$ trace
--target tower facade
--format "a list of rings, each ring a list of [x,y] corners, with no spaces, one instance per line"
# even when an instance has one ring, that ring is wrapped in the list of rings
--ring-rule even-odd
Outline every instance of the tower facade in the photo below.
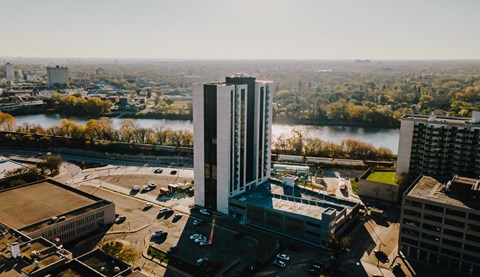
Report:
[[[438,116],[408,115],[404,115],[401,120],[400,136],[396,170],[397,176],[402,174],[414,178],[421,174],[435,176],[451,176],[454,174],[460,174],[467,177],[475,177],[480,175],[480,112],[473,111],[471,118],[444,117]]]
[[[61,67],[57,65],[56,67],[47,67],[48,85],[48,87],[52,87],[55,85],[68,85],[69,81],[69,77],[68,68],[66,67]]]
[[[227,77],[225,82],[213,82],[193,85],[194,162],[195,204],[223,213],[228,215],[228,199],[246,191],[267,180],[270,176],[271,131],[272,113],[273,81],[258,81],[252,76],[238,74],[231,77]]]
[[[10,81],[14,80],[14,68],[13,64],[9,63],[8,62],[5,66],[6,75],[6,79]]]

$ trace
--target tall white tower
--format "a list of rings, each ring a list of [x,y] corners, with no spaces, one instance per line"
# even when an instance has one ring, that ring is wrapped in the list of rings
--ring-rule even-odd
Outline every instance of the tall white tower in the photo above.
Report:
[[[13,64],[9,63],[8,62],[5,66],[6,75],[6,79],[10,81],[13,80],[14,80],[14,68]]]
[[[227,77],[225,82],[217,82],[198,84],[194,84],[193,89],[194,159],[195,203],[196,204],[228,215],[228,198],[240,194],[267,180],[270,176],[271,130],[272,115],[273,81],[256,81],[255,77],[238,74],[231,77]]]

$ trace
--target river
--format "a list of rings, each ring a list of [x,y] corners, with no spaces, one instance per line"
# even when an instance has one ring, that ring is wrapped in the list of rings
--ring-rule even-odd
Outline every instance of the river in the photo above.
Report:
[[[351,138],[367,142],[377,147],[386,147],[390,149],[396,154],[398,149],[399,135],[399,129],[377,128],[352,127],[334,126],[291,125],[291,124],[273,124],[272,129],[272,134],[274,138],[283,134],[289,134],[293,128],[306,130],[309,136],[316,136],[324,140],[338,143],[347,138]],[[145,128],[170,128],[174,130],[184,129],[193,130],[192,121],[184,120],[150,119],[131,119],[136,125]],[[43,127],[47,128],[52,126],[59,125],[62,118],[59,114],[55,115],[37,114],[39,115],[31,115],[15,116],[17,126],[21,125],[26,122],[33,124],[38,124]],[[78,124],[84,125],[89,118],[84,117],[69,117],[69,119],[74,121]],[[115,126],[119,126],[119,122],[124,119],[116,118],[111,118]]]

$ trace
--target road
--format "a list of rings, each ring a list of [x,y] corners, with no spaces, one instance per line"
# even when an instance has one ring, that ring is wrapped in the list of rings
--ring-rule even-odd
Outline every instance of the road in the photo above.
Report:
[[[138,166],[165,167],[176,167],[193,168],[192,157],[172,156],[165,156],[155,157],[112,154],[107,152],[101,154],[92,152],[82,151],[81,150],[75,151],[64,149],[56,149],[56,151],[51,151],[52,154],[61,156],[63,161],[85,162],[107,164],[121,166]],[[36,157],[38,151],[34,150],[15,149],[4,147],[0,147],[0,151],[6,156],[15,155],[26,157]],[[44,150],[42,151],[46,152],[49,150]],[[75,152],[73,153],[67,153],[69,152]]]

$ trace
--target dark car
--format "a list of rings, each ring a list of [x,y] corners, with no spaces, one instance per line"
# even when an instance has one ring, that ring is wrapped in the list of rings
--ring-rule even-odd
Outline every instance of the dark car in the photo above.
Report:
[[[386,253],[380,250],[374,250],[374,253],[376,257],[380,262],[384,263],[388,263],[389,261],[389,259]]]
[[[177,221],[181,219],[182,217],[182,215],[180,214],[175,214],[173,218],[173,221]]]
[[[158,168],[153,171],[155,174],[159,174],[163,173],[163,169],[162,168]]]
[[[178,248],[175,244],[174,246],[171,246],[167,251],[167,253],[171,254],[171,253],[175,252]]]
[[[176,175],[177,174],[177,170],[172,170],[170,173],[170,175]]]

